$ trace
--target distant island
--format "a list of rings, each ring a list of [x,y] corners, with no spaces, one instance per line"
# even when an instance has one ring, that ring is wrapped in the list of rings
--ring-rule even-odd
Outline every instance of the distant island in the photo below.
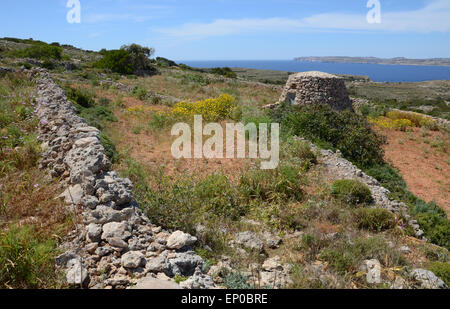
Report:
[[[402,57],[390,58],[363,57],[353,57],[331,56],[325,57],[300,57],[294,58],[294,61],[315,62],[342,63],[356,63],[377,64],[400,65],[409,65],[432,66],[450,66],[450,58],[440,58],[418,59],[410,59]]]

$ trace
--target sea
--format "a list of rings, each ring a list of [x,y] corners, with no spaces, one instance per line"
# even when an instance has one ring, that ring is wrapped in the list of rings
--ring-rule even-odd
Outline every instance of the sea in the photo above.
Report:
[[[376,82],[418,82],[436,80],[450,80],[450,66],[424,66],[402,65],[367,64],[355,63],[340,63],[318,62],[308,62],[288,60],[230,60],[200,61],[176,61],[179,63],[183,63],[191,67],[202,68],[227,67],[285,71],[291,72],[320,71],[335,74],[344,74],[368,76],[372,80]]]

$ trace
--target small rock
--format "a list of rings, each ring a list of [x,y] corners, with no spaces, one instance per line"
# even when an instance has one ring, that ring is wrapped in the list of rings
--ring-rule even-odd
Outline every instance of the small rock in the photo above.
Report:
[[[197,238],[185,233],[181,231],[176,231],[167,239],[167,243],[166,246],[171,249],[180,249],[187,246],[193,245],[197,240]]]
[[[143,278],[138,281],[135,286],[134,286],[129,289],[152,290],[165,289],[163,290],[172,289],[182,289],[179,285],[174,282],[161,279],[159,279],[148,276],[148,277]]]
[[[376,259],[371,259],[373,260],[366,260],[363,262],[363,266],[366,269],[367,273],[366,277],[367,283],[372,284],[378,284],[382,282],[381,279],[381,266],[380,262]]]
[[[67,265],[68,271],[67,269],[66,277],[67,283],[70,285],[78,285],[85,286],[88,284],[89,278],[89,274],[86,268],[81,262],[78,257],[74,259],[70,260]]]
[[[263,263],[262,268],[267,271],[282,270],[283,270],[283,268],[281,264],[281,260],[279,256],[275,256],[275,257],[268,259]]]
[[[131,269],[137,268],[142,265],[144,260],[144,256],[141,252],[137,251],[131,251],[124,254],[121,259],[122,266],[126,268],[133,268]]]
[[[240,245],[245,248],[259,252],[263,252],[264,244],[263,242],[257,234],[248,231],[246,232],[242,232],[235,235],[236,243]]]

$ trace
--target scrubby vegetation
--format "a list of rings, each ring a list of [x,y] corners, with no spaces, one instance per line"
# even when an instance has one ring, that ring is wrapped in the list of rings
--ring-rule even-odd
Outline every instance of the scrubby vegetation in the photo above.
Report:
[[[70,217],[64,210],[60,202],[54,199],[54,195],[57,190],[57,185],[45,179],[44,175],[37,169],[37,163],[40,157],[40,150],[38,138],[36,132],[38,121],[34,113],[35,103],[30,95],[34,88],[32,82],[24,75],[16,73],[9,73],[0,77],[0,226],[2,231],[0,235],[0,288],[51,288],[60,286],[54,263],[54,259],[58,252],[56,248],[61,237],[65,235],[71,227]]]
[[[334,149],[339,149],[345,157],[360,167],[369,167],[383,162],[383,154],[382,145],[384,141],[382,137],[371,130],[369,123],[362,117],[355,114],[349,111],[339,112],[333,111],[329,106],[313,106],[299,109],[288,107],[283,108],[289,110],[281,115],[282,127],[286,134],[296,135],[305,137],[324,147]],[[281,116],[274,115],[275,120]]]
[[[155,73],[155,68],[153,67],[149,58],[153,55],[154,51],[152,48],[144,47],[136,44],[132,44],[127,46],[123,46],[120,50],[116,50],[102,51],[103,58],[94,64],[95,67],[110,70],[113,72],[123,74],[127,74],[146,75]]]
[[[333,194],[338,198],[343,200],[347,203],[352,205],[365,204],[370,204],[373,200],[370,189],[369,190],[368,186],[358,181],[345,179],[346,180],[338,180],[333,183],[331,189]]]

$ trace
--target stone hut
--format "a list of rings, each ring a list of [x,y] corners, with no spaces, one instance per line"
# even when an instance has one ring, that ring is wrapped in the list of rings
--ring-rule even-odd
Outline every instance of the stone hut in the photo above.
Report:
[[[326,73],[315,71],[297,73],[290,76],[279,101],[276,105],[280,104],[287,101],[293,105],[300,105],[319,104],[324,105],[326,104],[336,110],[352,109],[352,104],[344,82],[344,79],[337,76]]]

